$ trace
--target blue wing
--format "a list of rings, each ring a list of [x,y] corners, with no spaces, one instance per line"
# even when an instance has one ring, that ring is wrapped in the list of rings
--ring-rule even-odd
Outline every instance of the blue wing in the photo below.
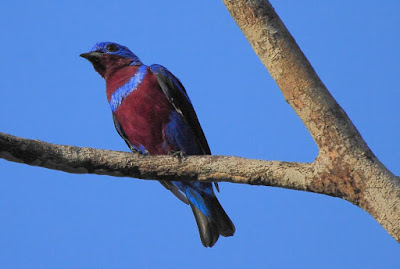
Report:
[[[171,123],[167,128],[166,133],[170,134],[169,137],[174,143],[181,143],[179,149],[189,155],[210,155],[211,153],[210,149],[191,102],[183,86],[179,80],[163,66],[155,64],[150,66],[151,71],[156,75],[159,85],[166,96],[175,109],[175,113],[171,114]],[[185,140],[183,134],[178,134],[182,132],[185,132],[186,138]],[[188,136],[190,141],[185,141]],[[179,132],[174,131],[179,128]],[[181,137],[172,137],[175,135]]]
[[[175,113],[172,113],[171,118],[171,122],[167,124],[165,132],[169,140],[169,142],[174,144],[187,155],[211,155],[211,152],[203,131],[201,127],[194,109],[185,89],[179,79],[177,78],[162,65],[154,64],[150,66],[150,70],[154,73],[162,90],[175,109]],[[214,184],[218,192],[219,188],[217,181]]]

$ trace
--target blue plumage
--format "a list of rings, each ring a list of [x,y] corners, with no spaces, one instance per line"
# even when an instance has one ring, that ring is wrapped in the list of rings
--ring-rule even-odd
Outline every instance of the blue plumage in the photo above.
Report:
[[[147,67],[143,64],[137,71],[137,72],[130,80],[120,87],[111,95],[111,99],[109,103],[111,108],[113,112],[115,112],[121,104],[124,99],[141,84],[143,80],[147,73]]]
[[[106,92],[113,114],[114,124],[119,134],[125,141],[131,150],[154,155],[168,154],[179,151],[187,155],[195,155],[212,154],[198,120],[192,104],[181,82],[163,66],[155,64],[148,66],[144,65],[137,56],[126,47],[112,42],[98,42],[90,52],[80,55],[91,61],[95,69],[106,81]],[[235,233],[235,227],[217,200],[211,183],[170,181],[160,181],[163,185],[184,202],[190,205],[196,219],[203,245],[207,247],[213,246],[220,235],[231,236]]]
[[[187,155],[198,155],[202,153],[200,146],[197,142],[192,130],[190,128],[186,123],[180,114],[176,111],[172,111],[170,115],[170,121],[165,125],[164,130],[166,137],[169,142],[173,147],[178,149],[183,152]]]
[[[150,66],[151,71],[156,74],[158,74],[162,76],[167,77],[181,93],[185,96],[186,100],[190,102],[191,103],[190,99],[183,87],[182,85],[165,67],[158,64],[154,64]]]
[[[121,57],[128,58],[132,60],[131,65],[141,65],[142,63],[140,59],[126,47],[122,45],[112,42],[98,42],[92,47],[91,52],[95,52],[93,51],[99,52],[106,53],[110,55],[116,55]]]

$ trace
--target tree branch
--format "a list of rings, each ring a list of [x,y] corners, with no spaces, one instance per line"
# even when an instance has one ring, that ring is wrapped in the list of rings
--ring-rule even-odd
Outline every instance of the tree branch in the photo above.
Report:
[[[219,181],[282,187],[300,190],[309,190],[311,182],[310,176],[313,172],[313,165],[305,163],[253,160],[238,157],[216,156],[188,156],[181,159],[170,155],[157,156],[134,154],[130,152],[123,152],[52,144],[36,140],[21,138],[0,132],[0,157],[7,160],[71,173],[82,174],[86,173],[122,177],[131,177],[143,179],[172,180],[179,180],[186,181],[195,180],[209,182]]]
[[[146,156],[129,153],[51,144],[35,140],[31,140],[0,133],[0,158],[12,161],[74,173],[89,173],[116,176],[126,176],[144,179],[218,181],[282,187],[292,189],[309,191],[343,198],[369,212],[396,240],[400,242],[400,181],[376,158],[346,114],[330,94],[268,1],[262,0],[223,0],[226,6],[257,54],[279,86],[286,100],[300,117],[319,147],[319,155],[313,163],[296,163],[272,161],[251,160],[237,157],[215,156],[191,156],[180,159],[170,156]]]
[[[328,91],[269,2],[265,0],[223,0],[227,8],[261,60],[277,83],[285,98],[301,119],[319,147],[319,155],[314,163],[315,169],[319,171],[319,178],[314,178],[310,185],[314,187],[313,191],[341,197],[362,208],[371,214],[396,240],[400,243],[400,183],[398,178],[394,175],[376,158],[344,111]]]

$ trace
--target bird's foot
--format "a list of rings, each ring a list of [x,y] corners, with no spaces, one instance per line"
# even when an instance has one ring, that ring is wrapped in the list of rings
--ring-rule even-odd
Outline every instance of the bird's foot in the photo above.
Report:
[[[137,148],[130,147],[131,151],[135,154],[142,155],[150,155],[150,153],[146,150],[144,151],[136,149]]]
[[[186,156],[184,152],[182,151],[170,151],[169,154],[170,155],[174,157],[177,157],[179,160],[180,161]]]

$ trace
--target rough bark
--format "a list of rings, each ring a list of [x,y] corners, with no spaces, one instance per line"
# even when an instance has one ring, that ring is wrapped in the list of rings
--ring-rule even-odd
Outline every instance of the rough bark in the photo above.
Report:
[[[306,163],[254,160],[237,157],[219,156],[189,156],[181,158],[167,155],[161,156],[154,156],[137,154],[133,153],[52,144],[36,140],[21,138],[0,132],[0,158],[15,162],[73,173],[80,174],[86,173],[124,177],[133,177],[142,179],[175,180],[219,181],[282,187],[301,190],[308,190],[312,181],[313,165]]]
[[[314,178],[309,190],[341,197],[369,212],[396,240],[400,243],[400,185],[399,178],[394,175],[376,158],[346,114],[328,91],[269,2],[265,0],[223,0],[227,8],[261,60],[277,83],[285,98],[301,119],[319,147],[319,154],[313,165],[319,176]]]
[[[19,162],[74,173],[90,173],[114,176],[126,176],[144,179],[221,181],[280,187],[314,192],[343,198],[369,212],[396,240],[400,243],[400,181],[376,158],[346,114],[330,94],[268,1],[262,0],[223,0],[226,6],[257,54],[279,86],[286,100],[296,112],[303,122],[319,147],[319,155],[313,163],[296,163],[273,161],[251,160],[237,157],[215,156],[192,156],[180,159],[172,156],[146,156],[129,153],[51,144],[35,140],[31,140],[0,133],[0,157],[10,161]]]

